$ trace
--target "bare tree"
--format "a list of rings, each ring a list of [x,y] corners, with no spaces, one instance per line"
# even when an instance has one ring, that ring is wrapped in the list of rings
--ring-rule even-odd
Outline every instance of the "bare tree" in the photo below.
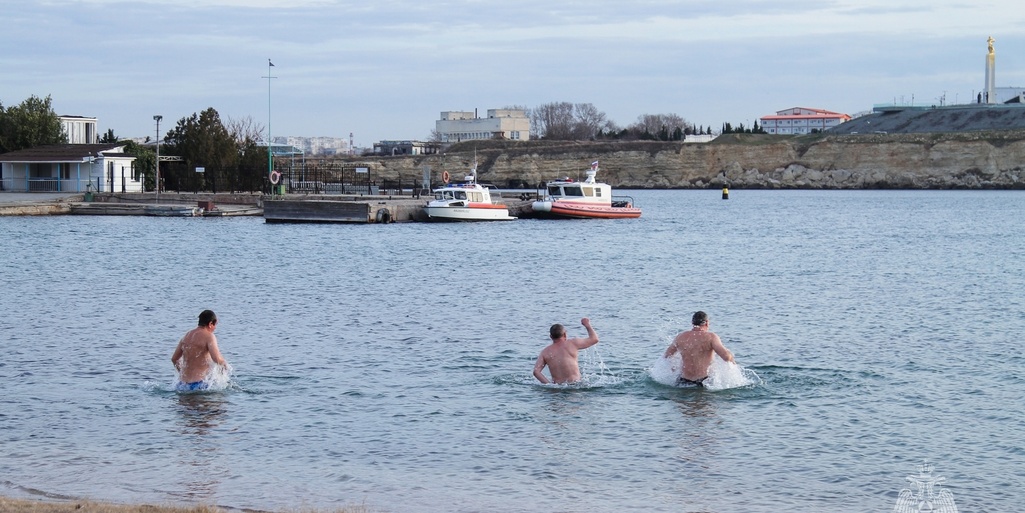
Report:
[[[637,121],[628,128],[636,133],[644,138],[645,134],[651,137],[667,139],[675,133],[680,133],[691,124],[679,115],[670,113],[671,114],[646,114],[639,116]]]
[[[241,118],[234,118],[228,117],[225,127],[232,138],[240,147],[247,145],[247,143],[254,143],[263,140],[264,127],[256,122],[251,116],[246,116]]]
[[[600,111],[591,103],[581,103],[574,106],[574,127],[573,134],[575,139],[580,140],[591,140],[595,138],[599,131],[603,130],[608,122],[605,113]]]
[[[573,115],[573,106],[569,101],[543,104],[531,110],[531,137],[541,139],[568,140],[573,138],[572,128],[574,120]]]

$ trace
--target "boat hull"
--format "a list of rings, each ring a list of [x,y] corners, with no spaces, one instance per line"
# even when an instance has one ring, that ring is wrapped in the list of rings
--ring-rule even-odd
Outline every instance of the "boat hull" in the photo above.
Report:
[[[500,221],[515,220],[517,217],[510,216],[507,208],[499,206],[493,207],[482,207],[426,206],[424,208],[429,219],[433,221]]]
[[[609,219],[632,218],[640,218],[642,209],[633,207],[619,207],[608,205],[601,205],[560,201],[535,201],[531,206],[533,211],[540,216],[544,217],[584,219],[589,218]]]

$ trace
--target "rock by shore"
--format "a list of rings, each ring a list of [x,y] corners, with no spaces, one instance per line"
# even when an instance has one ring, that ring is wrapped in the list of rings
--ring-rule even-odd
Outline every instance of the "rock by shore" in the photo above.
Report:
[[[562,176],[582,178],[591,161],[600,160],[599,179],[619,188],[707,188],[722,187],[769,189],[1025,189],[1025,130],[1007,130],[945,133],[871,134],[816,134],[804,136],[786,136],[755,134],[728,134],[706,143],[656,142],[649,141],[615,142],[485,141],[455,145],[438,155],[361,159],[379,179],[411,181],[411,177],[419,178],[422,168],[429,166],[433,177],[440,177],[441,172],[464,173],[477,160],[480,180],[504,187],[533,187],[539,182]]]

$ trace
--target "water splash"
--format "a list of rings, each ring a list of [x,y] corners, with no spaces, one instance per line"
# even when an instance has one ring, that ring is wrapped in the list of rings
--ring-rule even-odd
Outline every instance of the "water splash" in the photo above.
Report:
[[[207,385],[202,388],[195,390],[182,390],[178,388],[180,381],[176,378],[170,385],[170,390],[182,393],[191,393],[209,391],[222,391],[227,389],[233,385],[232,379],[235,371],[229,362],[222,366],[214,363],[202,381]]]
[[[581,379],[577,384],[582,388],[600,387],[616,385],[622,383],[623,379],[611,370],[605,363],[597,347],[592,347],[584,351],[585,358],[581,370]]]
[[[708,377],[703,383],[705,389],[712,390],[722,390],[754,385],[761,383],[761,380],[755,372],[738,364],[727,362],[715,355],[708,371]],[[659,357],[648,371],[651,378],[658,383],[669,386],[676,386],[682,365],[682,361],[679,353],[667,358]]]
[[[541,384],[532,376],[522,378],[523,382],[547,388],[576,390],[609,387],[619,385],[627,381],[625,377],[619,375],[606,365],[598,350],[593,347],[580,352],[579,357],[579,363],[581,374],[580,380],[570,383],[555,383]]]
[[[229,362],[224,365],[213,364],[206,377],[206,381],[210,383],[210,390],[224,390],[230,386],[234,372],[234,370]]]
[[[703,383],[706,389],[713,390],[722,390],[755,385],[761,383],[760,377],[753,371],[735,363],[727,362],[715,355],[712,363],[709,368],[708,378]]]

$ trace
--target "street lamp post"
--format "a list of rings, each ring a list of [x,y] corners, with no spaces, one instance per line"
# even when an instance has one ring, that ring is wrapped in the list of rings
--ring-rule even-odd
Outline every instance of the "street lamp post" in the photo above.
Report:
[[[159,125],[163,115],[154,115],[153,118],[156,122],[156,157],[155,166],[156,170],[155,175],[155,182],[156,198],[155,202],[159,202],[160,182],[159,160],[160,156],[159,150],[160,144],[160,134]]]

